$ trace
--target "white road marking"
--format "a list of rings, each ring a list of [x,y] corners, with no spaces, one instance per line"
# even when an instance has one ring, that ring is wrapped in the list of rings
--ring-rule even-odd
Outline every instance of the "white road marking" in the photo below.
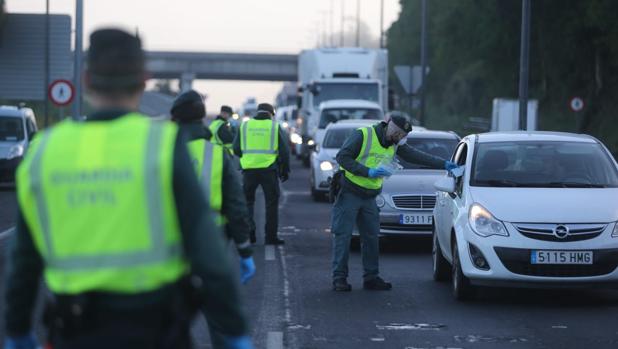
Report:
[[[266,348],[269,349],[283,349],[283,332],[273,331],[267,333],[267,343]]]
[[[281,258],[282,271],[283,275],[284,282],[283,289],[284,300],[285,316],[285,320],[288,326],[291,324],[291,315],[290,294],[290,290],[286,259],[285,250],[283,246],[279,246],[279,250]]]
[[[0,232],[0,240],[2,240],[8,237],[14,232],[16,228],[14,227],[12,227],[2,232]]]
[[[274,261],[275,259],[275,251],[274,246],[270,245],[266,245],[268,246],[265,246],[265,260],[268,261]]]

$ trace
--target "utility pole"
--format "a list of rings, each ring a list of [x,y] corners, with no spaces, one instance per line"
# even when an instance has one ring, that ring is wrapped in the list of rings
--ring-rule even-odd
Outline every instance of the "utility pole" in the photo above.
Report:
[[[345,0],[339,0],[341,1],[341,5],[340,24],[340,47],[343,47],[344,45],[344,33],[345,11],[344,6],[345,8]]]
[[[357,5],[356,24],[356,47],[360,47],[360,0],[357,0]]]
[[[419,121],[424,127],[426,118],[425,111],[426,87],[427,56],[427,0],[422,0],[421,19],[421,49],[420,47],[421,55],[420,59],[421,61],[421,71],[420,104]]]
[[[380,12],[380,48],[384,48],[384,24],[384,0],[381,0],[380,7],[381,5]]]
[[[44,126],[47,127],[49,126],[48,92],[50,76],[50,36],[50,1],[46,0],[45,32],[45,53],[44,57],[45,61],[44,66],[44,81],[43,85],[44,89]]]
[[[330,35],[329,42],[330,46],[333,47],[335,46],[334,31],[334,0],[331,0],[330,5],[330,12],[329,17],[330,25],[329,23],[330,30],[329,37]]]
[[[74,121],[80,119],[82,114],[81,106],[82,98],[82,86],[81,77],[82,73],[83,45],[83,0],[76,0],[75,39],[74,68],[74,76],[75,98],[73,104],[72,112]]]
[[[520,130],[527,130],[528,107],[529,71],[529,52],[530,30],[531,4],[529,0],[522,0],[522,19],[521,36],[520,59],[520,70],[519,93],[519,125]]]

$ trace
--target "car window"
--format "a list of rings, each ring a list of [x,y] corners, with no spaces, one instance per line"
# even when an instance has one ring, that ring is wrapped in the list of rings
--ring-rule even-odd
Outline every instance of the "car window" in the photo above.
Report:
[[[16,142],[24,140],[24,132],[23,121],[21,118],[13,117],[6,117],[0,116],[0,141]]]
[[[618,187],[618,172],[611,158],[600,144],[596,143],[541,141],[530,141],[528,142],[503,142],[483,143],[479,144],[472,173],[471,185],[478,186],[501,187],[606,187]]]
[[[319,128],[325,128],[331,123],[335,123],[342,120],[383,120],[383,115],[381,109],[363,108],[334,108],[332,109],[324,109],[322,112],[320,117]]]
[[[414,136],[410,136],[407,140],[407,144],[412,147],[423,152],[445,159],[449,159],[455,148],[457,146],[458,140],[454,138],[451,139],[447,138],[414,138]],[[410,163],[397,156],[397,161],[402,165],[404,169],[443,169],[443,167],[434,167]]]
[[[325,137],[323,143],[323,148],[330,148],[337,149],[341,148],[347,139],[356,128],[338,128],[336,129],[331,129],[326,132]]]
[[[27,134],[29,134],[29,135],[36,131],[36,127],[32,121],[33,120],[27,119],[26,124]]]

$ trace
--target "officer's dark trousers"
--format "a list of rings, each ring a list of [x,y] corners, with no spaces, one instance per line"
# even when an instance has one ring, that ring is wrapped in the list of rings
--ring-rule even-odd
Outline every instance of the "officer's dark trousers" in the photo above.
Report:
[[[134,349],[138,348],[149,349],[192,349],[189,323],[179,326],[172,314],[161,308],[144,311],[114,311],[110,310],[100,311],[89,320],[84,329],[78,330],[67,336],[52,334],[51,342],[54,349]]]
[[[252,236],[255,236],[256,227],[254,219],[254,214],[255,194],[258,186],[261,186],[264,193],[266,210],[265,237],[266,241],[271,241],[277,238],[278,224],[278,205],[280,192],[279,181],[276,170],[272,169],[260,169],[256,170],[243,170],[243,186],[249,212],[251,232]]]
[[[333,236],[332,259],[332,274],[333,280],[348,277],[348,264],[350,241],[355,224],[358,228],[361,240],[361,252],[364,271],[363,278],[366,282],[378,276],[379,270],[379,211],[374,198],[363,198],[353,193],[344,190],[338,195],[333,208],[331,230]]]

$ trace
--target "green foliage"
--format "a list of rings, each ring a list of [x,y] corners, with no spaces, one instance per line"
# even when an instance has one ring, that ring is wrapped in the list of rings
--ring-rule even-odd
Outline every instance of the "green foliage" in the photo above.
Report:
[[[618,0],[545,0],[532,2],[531,48],[530,57],[530,97],[539,100],[539,129],[590,133],[599,137],[614,151],[618,151],[618,101],[615,96],[618,89]],[[432,127],[449,128],[466,133],[462,128],[469,116],[491,118],[491,100],[497,97],[518,98],[521,15],[521,0],[440,0],[428,2],[428,60],[431,70],[427,86],[427,126]],[[420,18],[421,0],[400,0],[402,7],[400,17],[387,32],[391,65],[418,65],[420,61]],[[581,96],[587,102],[584,111],[578,116],[569,109],[568,102],[573,96]],[[404,94],[394,78],[393,84],[397,92]]]

